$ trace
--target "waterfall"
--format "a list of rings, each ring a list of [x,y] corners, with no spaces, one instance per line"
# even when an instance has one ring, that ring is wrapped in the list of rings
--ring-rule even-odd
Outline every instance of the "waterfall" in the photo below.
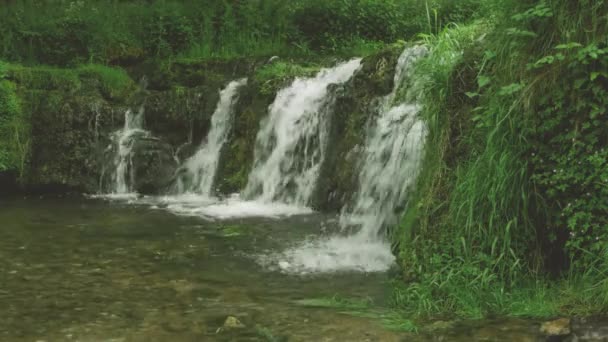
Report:
[[[185,174],[177,180],[184,183],[183,178],[187,179],[187,186],[181,186],[188,192],[198,193],[207,196],[211,195],[221,150],[228,137],[233,120],[234,108],[238,98],[238,89],[246,84],[248,79],[244,78],[229,83],[224,89],[220,91],[220,98],[211,119],[211,127],[207,137],[206,141],[201,144],[197,152],[185,162],[183,166]]]
[[[144,117],[144,109],[142,105],[139,110],[135,113],[130,109],[125,112],[125,123],[123,129],[118,131],[113,134],[113,139],[117,146],[117,152],[114,159],[115,170],[114,175],[114,182],[113,193],[118,194],[126,194],[132,191],[131,185],[135,183],[135,175],[132,158],[132,149],[137,137],[148,136],[149,132],[143,129]]]
[[[394,77],[394,85],[391,93],[378,99],[375,113],[368,124],[364,155],[360,163],[359,185],[353,203],[345,205],[341,214],[340,223],[343,228],[355,226],[357,232],[348,236],[333,236],[323,240],[308,241],[301,245],[287,250],[280,255],[279,267],[285,272],[300,273],[329,272],[350,270],[365,271],[386,271],[394,261],[389,244],[381,234],[383,227],[397,224],[400,213],[397,209],[407,203],[407,196],[415,182],[418,173],[427,131],[425,123],[419,118],[420,106],[417,101],[420,94],[413,75],[415,61],[427,54],[426,47],[416,46],[404,50],[398,60]]]
[[[407,195],[417,177],[427,130],[425,124],[418,116],[421,109],[418,103],[419,92],[415,82],[411,77],[416,60],[426,55],[427,49],[421,45],[406,49],[399,57],[394,78],[394,84],[392,92],[378,101],[378,114],[374,124],[367,128],[365,147],[365,156],[360,165],[359,186],[353,206],[344,206],[340,220],[343,226],[352,225],[360,226],[359,234],[368,239],[376,239],[383,227],[396,225],[401,213],[394,210],[399,206],[403,206],[407,201]],[[405,90],[401,104],[394,104],[400,89]]]
[[[298,78],[288,87],[279,91],[269,110],[269,115],[262,123],[256,141],[253,169],[249,175],[248,183],[244,192],[245,196],[264,202],[279,202],[301,206],[307,206],[314,191],[320,168],[325,156],[325,150],[328,138],[329,117],[335,97],[328,87],[332,84],[340,84],[348,81],[360,67],[360,59],[355,59],[332,68],[321,70],[314,78]]]

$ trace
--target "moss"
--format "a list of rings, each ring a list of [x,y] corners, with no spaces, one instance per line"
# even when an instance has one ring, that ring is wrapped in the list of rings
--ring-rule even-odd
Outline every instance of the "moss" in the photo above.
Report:
[[[11,65],[8,69],[8,78],[19,84],[19,86],[29,89],[54,90],[59,90],[67,92],[75,92],[81,88],[81,82],[76,72],[71,69],[63,69],[44,66],[30,67]]]
[[[235,112],[236,114],[232,135],[221,154],[218,172],[218,189],[224,194],[237,192],[241,190],[246,186],[248,179],[248,175],[253,165],[254,153],[254,149],[261,119],[267,115],[268,107],[272,102],[274,98],[274,94],[265,95],[260,94],[260,85],[254,81],[242,89]]]
[[[386,95],[392,90],[394,71],[398,57],[404,46],[400,44],[386,49],[374,55],[364,58],[361,69],[349,83],[336,89],[337,93],[335,109],[330,128],[330,140],[325,162],[322,168],[318,183],[318,191],[314,205],[319,209],[339,211],[343,204],[348,202],[357,187],[359,152],[358,146],[364,146],[366,126],[371,116],[375,115],[373,104],[376,98]]]
[[[136,89],[136,84],[123,69],[94,64],[80,65],[76,71],[81,78],[91,78],[96,79],[99,83],[99,89],[105,97],[112,99],[125,99],[130,93]]]

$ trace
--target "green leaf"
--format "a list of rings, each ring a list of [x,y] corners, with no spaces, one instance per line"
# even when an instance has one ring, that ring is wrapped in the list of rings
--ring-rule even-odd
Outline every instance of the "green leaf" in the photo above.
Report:
[[[480,89],[484,87],[490,83],[491,82],[491,78],[490,77],[481,75],[482,76],[479,76],[477,80],[478,82],[478,86]]]
[[[569,43],[556,45],[555,49],[562,50],[568,50],[570,49],[582,47],[582,44],[575,42],[571,42]]]
[[[518,83],[513,83],[506,86],[501,87],[501,88],[498,93],[498,95],[504,96],[513,94],[519,91],[523,88],[523,85],[522,85]]]

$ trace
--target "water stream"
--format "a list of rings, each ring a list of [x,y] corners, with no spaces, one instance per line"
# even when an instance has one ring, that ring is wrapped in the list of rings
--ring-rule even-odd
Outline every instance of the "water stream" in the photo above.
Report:
[[[418,116],[421,108],[416,102],[418,96],[413,77],[413,67],[416,61],[427,53],[426,48],[420,46],[404,49],[398,60],[394,77],[393,88],[391,92],[377,101],[376,113],[370,122],[366,135],[364,158],[360,161],[359,188],[353,202],[345,204],[340,217],[341,226],[346,229],[354,226],[356,233],[313,237],[284,251],[275,256],[281,269],[286,272],[303,274],[310,273],[352,271],[375,272],[388,270],[394,261],[389,242],[382,233],[383,229],[397,224],[400,213],[398,209],[407,203],[407,193],[414,184],[417,177],[426,135],[426,126]]]
[[[340,84],[349,80],[360,67],[361,59],[356,59],[340,64],[335,67],[321,70],[314,78],[297,78],[290,86],[279,91],[274,102],[270,107],[268,116],[262,123],[258,133],[254,156],[255,161],[244,193],[246,197],[253,198],[266,202],[279,202],[304,207],[309,205],[311,196],[314,191],[322,162],[324,161],[327,144],[329,118],[332,112],[335,97],[328,87],[332,84]]]
[[[178,180],[178,193],[196,193],[208,197],[212,195],[213,185],[215,178],[221,150],[227,140],[233,120],[234,112],[234,107],[238,99],[238,90],[247,83],[247,79],[243,78],[229,83],[220,93],[220,98],[211,119],[211,127],[206,139],[201,145],[197,152],[184,163],[183,168],[186,172]]]
[[[144,109],[142,105],[136,113],[130,109],[125,112],[125,121],[123,129],[114,133],[113,138],[117,146],[117,151],[114,162],[115,167],[114,176],[114,181],[113,194],[122,195],[132,192],[131,184],[133,184],[135,175],[132,158],[132,150],[137,138],[145,137],[149,135],[148,131],[144,130]]]

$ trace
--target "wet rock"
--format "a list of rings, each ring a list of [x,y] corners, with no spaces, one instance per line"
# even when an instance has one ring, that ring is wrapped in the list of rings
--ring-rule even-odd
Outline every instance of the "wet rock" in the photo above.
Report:
[[[429,325],[424,328],[425,331],[430,332],[435,332],[453,329],[455,325],[455,322],[451,321],[435,321]]]
[[[571,334],[571,327],[570,329],[571,322],[569,318],[561,318],[556,320],[546,322],[542,324],[540,328],[540,332],[548,336],[563,336]]]
[[[239,319],[234,316],[228,316],[225,321],[223,325],[223,328],[226,329],[236,329],[245,328],[245,324],[241,323]]]
[[[148,137],[137,140],[133,147],[133,156],[132,158],[135,169],[134,189],[140,193],[157,193],[161,191],[169,185],[178,166],[173,156],[173,151],[171,146],[159,138]]]

